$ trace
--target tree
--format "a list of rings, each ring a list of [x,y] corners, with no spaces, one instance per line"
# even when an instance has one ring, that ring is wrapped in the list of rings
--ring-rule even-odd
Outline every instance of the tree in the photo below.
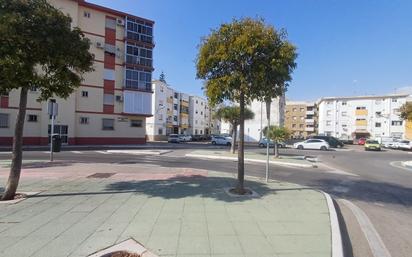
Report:
[[[159,77],[159,81],[164,82],[162,83],[167,83],[165,79],[165,75],[163,71],[162,71]]]
[[[274,152],[275,158],[278,158],[279,156],[278,148],[278,144],[280,141],[284,141],[288,139],[290,136],[290,132],[286,129],[288,128],[275,126],[270,126],[268,131],[266,126],[264,129],[264,134],[267,135],[268,135],[268,139],[273,141],[274,143]]]
[[[227,100],[238,103],[240,108],[239,119],[239,126],[238,175],[238,182],[236,188],[237,193],[244,194],[244,123],[245,105],[256,99],[265,101],[283,93],[290,75],[285,77],[285,70],[291,72],[294,67],[289,67],[284,59],[292,57],[291,66],[295,66],[294,58],[296,58],[295,47],[280,36],[278,32],[271,26],[266,25],[262,20],[256,20],[248,18],[234,20],[230,23],[223,24],[217,29],[211,31],[210,35],[202,39],[197,58],[197,77],[205,80],[205,91],[212,105],[221,103]],[[293,54],[286,57],[286,53]],[[286,46],[290,48],[286,52]]]
[[[401,106],[400,111],[400,116],[403,120],[412,121],[412,102],[407,102]]]
[[[0,6],[0,93],[7,94],[13,90],[20,90],[20,102],[17,116],[13,142],[13,149],[11,169],[4,193],[1,200],[9,200],[14,198],[19,183],[22,160],[22,150],[23,132],[27,101],[28,88],[35,87],[41,92],[38,101],[43,101],[55,96],[63,98],[67,98],[81,83],[83,73],[92,71],[94,56],[89,52],[90,42],[78,28],[71,28],[71,18],[65,15],[44,0],[2,0]]]
[[[225,106],[220,108],[216,111],[215,118],[222,120],[229,123],[232,129],[232,140],[230,152],[235,153],[236,140],[237,136],[237,128],[239,123],[240,115],[240,110],[239,106]],[[254,118],[254,114],[250,109],[246,108],[245,107],[244,114],[244,118],[245,120],[252,119]]]

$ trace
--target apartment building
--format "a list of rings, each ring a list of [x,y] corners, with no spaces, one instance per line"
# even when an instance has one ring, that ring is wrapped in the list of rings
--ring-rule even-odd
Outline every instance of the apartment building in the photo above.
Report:
[[[72,26],[80,28],[91,43],[90,51],[95,55],[94,71],[85,75],[81,86],[67,100],[55,98],[59,106],[59,112],[55,121],[54,132],[61,135],[63,144],[136,144],[145,143],[145,127],[146,118],[152,116],[151,101],[152,97],[151,78],[153,69],[152,52],[154,47],[153,38],[153,21],[97,5],[81,0],[50,0],[49,2],[72,18]],[[24,144],[35,145],[47,145],[50,139],[51,121],[47,111],[47,102],[40,103],[36,101],[39,93],[35,87],[29,92],[26,123],[24,130]],[[6,96],[1,96],[0,119],[0,145],[11,145],[19,101],[19,93],[16,89]]]
[[[210,114],[210,110],[208,105],[208,101],[204,98],[197,96],[190,96],[189,101],[189,128],[190,134],[195,135],[205,135],[210,134],[209,121]]]
[[[285,109],[285,126],[291,133],[291,138],[306,138],[311,135],[317,135],[317,118],[316,105],[314,102],[294,101],[287,101]]]
[[[378,138],[383,137],[406,138],[406,134],[410,134],[407,124],[399,117],[399,109],[409,98],[409,94],[391,94],[393,95],[370,96],[340,97],[328,97],[320,99],[318,103],[319,111],[319,134],[324,134],[347,140],[355,140],[364,137]]]
[[[266,137],[263,134],[263,130],[267,125],[266,103],[258,101],[253,101],[250,105],[246,106],[254,112],[254,119],[248,120],[245,121],[245,142],[258,142],[262,137]],[[281,95],[281,97],[273,99],[270,108],[270,125],[275,126],[283,126],[285,120],[284,115],[285,101],[285,97]],[[231,128],[229,123],[225,122],[222,122],[221,127],[221,133],[231,133],[232,128]]]

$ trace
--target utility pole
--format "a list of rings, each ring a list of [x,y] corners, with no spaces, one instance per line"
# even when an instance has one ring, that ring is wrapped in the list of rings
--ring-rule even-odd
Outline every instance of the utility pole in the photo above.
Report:
[[[50,161],[53,162],[53,144],[54,128],[54,124],[55,116],[57,115],[58,111],[58,106],[55,99],[51,99],[49,103],[48,104],[48,113],[51,117],[51,121],[50,138]]]
[[[270,141],[269,137],[270,121],[270,111],[271,101],[267,101],[266,104],[267,123],[266,140],[266,158],[267,156],[266,165],[266,173],[265,175],[266,183],[268,183],[269,175],[269,151]]]

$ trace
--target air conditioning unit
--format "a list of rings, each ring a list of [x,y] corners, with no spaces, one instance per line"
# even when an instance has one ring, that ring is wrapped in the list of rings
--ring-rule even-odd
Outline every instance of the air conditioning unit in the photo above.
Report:
[[[116,95],[116,101],[119,102],[123,102],[123,97],[120,95]]]
[[[122,19],[117,19],[117,25],[120,26],[124,26],[125,24],[124,20]]]
[[[97,48],[104,49],[105,48],[105,44],[101,42],[96,42],[96,46]]]

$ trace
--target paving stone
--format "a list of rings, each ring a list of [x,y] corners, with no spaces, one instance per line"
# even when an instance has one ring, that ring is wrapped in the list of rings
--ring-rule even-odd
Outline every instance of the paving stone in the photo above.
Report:
[[[211,252],[213,256],[217,255],[228,254],[234,254],[232,255],[238,254],[242,254],[243,256],[243,252],[239,241],[238,240],[237,236],[211,236],[210,238],[211,248]]]
[[[184,254],[188,255],[205,254],[210,254],[210,245],[209,240],[207,236],[182,236],[179,238],[178,249],[178,255]]]

